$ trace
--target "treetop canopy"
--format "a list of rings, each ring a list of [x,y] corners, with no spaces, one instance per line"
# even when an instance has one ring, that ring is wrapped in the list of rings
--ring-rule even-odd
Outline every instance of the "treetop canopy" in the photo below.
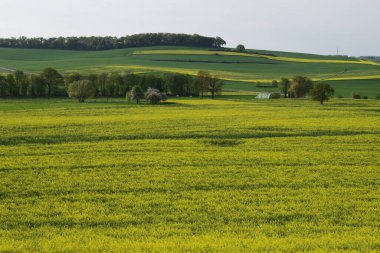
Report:
[[[89,50],[101,50],[116,49],[140,47],[153,46],[190,46],[197,47],[220,48],[227,43],[220,37],[207,37],[196,34],[192,35],[185,34],[163,33],[145,33],[143,34],[138,34],[121,37],[114,37],[110,36],[104,37],[97,36],[85,37],[76,37],[32,38],[23,37],[15,38],[0,38],[0,47],[17,48],[49,49]]]

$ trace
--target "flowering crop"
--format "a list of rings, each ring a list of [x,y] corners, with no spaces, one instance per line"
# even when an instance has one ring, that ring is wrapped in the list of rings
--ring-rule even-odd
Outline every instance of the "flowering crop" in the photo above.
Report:
[[[0,100],[0,251],[57,252],[185,252],[278,251],[286,252],[321,251],[379,251],[380,229],[380,126],[379,101],[332,100],[325,106],[303,100],[250,101],[181,99],[157,106],[124,104],[119,101],[81,104],[68,100]]]

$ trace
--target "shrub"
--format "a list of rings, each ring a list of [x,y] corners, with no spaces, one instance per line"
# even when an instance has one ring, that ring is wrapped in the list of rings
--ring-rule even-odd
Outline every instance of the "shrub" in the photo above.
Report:
[[[377,94],[375,98],[376,100],[380,100],[380,94]]]
[[[240,44],[238,46],[237,44],[236,51],[239,52],[244,52],[246,50],[244,45]]]
[[[281,94],[279,93],[271,93],[270,98],[271,99],[280,99],[281,98]]]
[[[163,93],[156,89],[152,88],[148,88],[147,92],[145,94],[145,98],[148,102],[149,100],[151,104],[157,104],[162,101],[166,101],[167,97],[165,93]]]
[[[344,97],[340,95],[339,94],[338,98],[341,99]]]
[[[272,86],[276,88],[280,87],[279,86],[279,84],[277,80],[273,80],[272,82]]]
[[[368,96],[363,96],[363,99],[368,99]]]
[[[361,99],[361,95],[356,93],[353,93],[352,96],[353,99]]]

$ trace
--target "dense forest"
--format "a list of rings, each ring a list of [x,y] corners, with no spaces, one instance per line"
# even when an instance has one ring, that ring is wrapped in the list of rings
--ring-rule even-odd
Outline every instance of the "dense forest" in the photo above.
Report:
[[[102,50],[128,48],[151,46],[188,46],[214,48],[220,48],[227,43],[222,38],[216,37],[217,38],[201,36],[196,34],[192,35],[183,34],[161,33],[148,33],[146,34],[137,34],[118,38],[118,37],[69,37],[47,38],[28,38],[24,37],[14,38],[0,38],[0,47],[15,48],[51,49],[83,50]]]

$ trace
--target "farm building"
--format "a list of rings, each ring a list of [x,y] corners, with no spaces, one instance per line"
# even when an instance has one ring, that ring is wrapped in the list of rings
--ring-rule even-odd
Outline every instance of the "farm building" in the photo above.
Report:
[[[270,99],[271,93],[269,92],[261,92],[255,97],[258,99]]]
[[[263,92],[259,93],[256,97],[256,99],[271,99],[280,98],[281,96],[281,94],[279,93]]]

